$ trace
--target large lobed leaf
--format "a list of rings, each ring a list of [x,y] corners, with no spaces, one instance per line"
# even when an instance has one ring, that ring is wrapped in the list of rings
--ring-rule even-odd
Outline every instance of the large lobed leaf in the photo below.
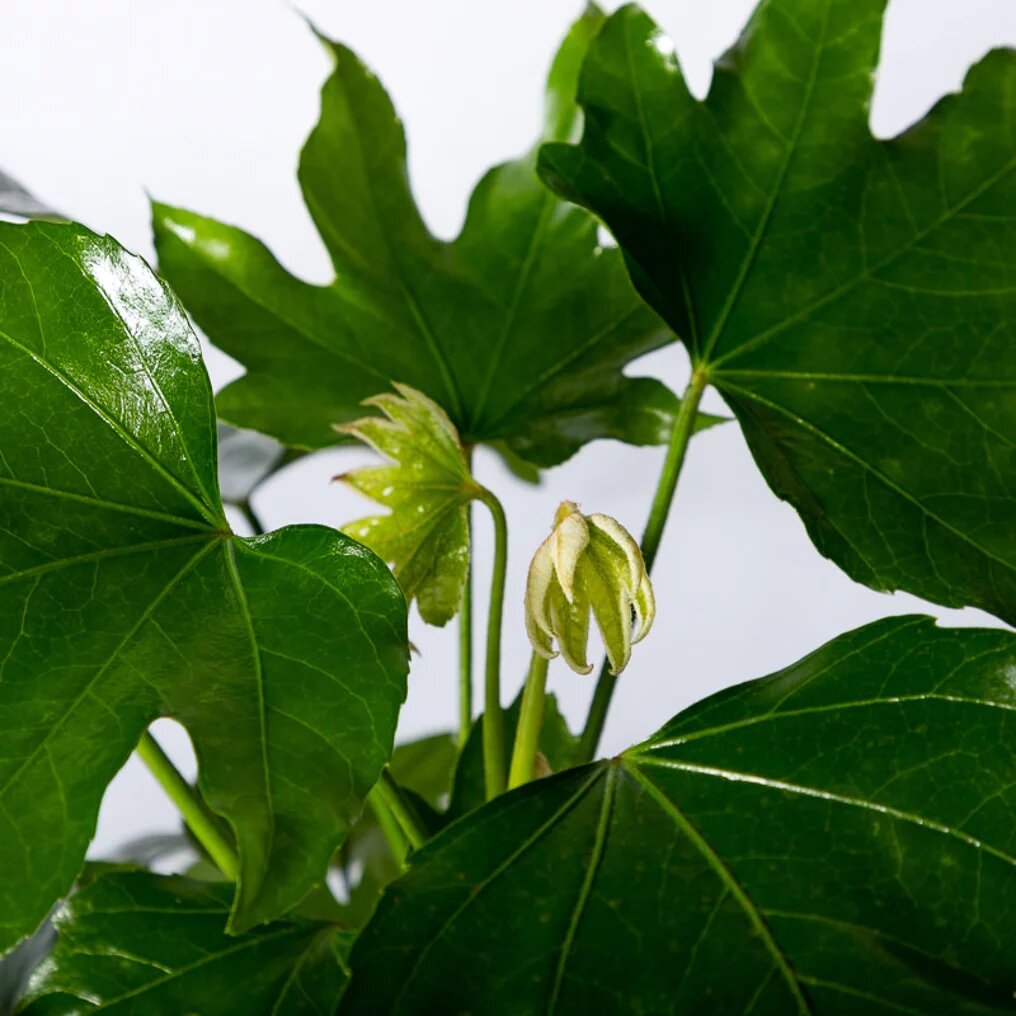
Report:
[[[292,527],[255,540],[234,538],[224,522],[217,484],[212,396],[196,340],[174,299],[141,260],[79,226],[0,224],[0,676],[0,950],[33,929],[69,888],[83,861],[103,791],[155,717],[172,715],[189,730],[200,764],[200,786],[207,801],[236,831],[241,868],[231,926],[234,931],[273,918],[298,902],[324,876],[329,859],[390,752],[407,670],[406,610],[402,594],[380,560],[352,540],[319,526]]]
[[[903,589],[951,607],[972,604],[1016,622],[1016,354],[1016,55],[994,51],[972,69],[960,94],[943,99],[921,123],[891,141],[873,139],[867,120],[885,0],[764,0],[737,46],[718,64],[708,99],[699,103],[688,93],[671,44],[640,9],[628,5],[610,18],[590,49],[578,89],[586,126],[580,146],[548,145],[541,154],[541,172],[556,189],[601,216],[616,234],[640,292],[685,341],[696,365],[732,406],[769,485],[799,511],[817,547],[856,579],[878,589]]]
[[[223,930],[229,911],[230,890],[227,885],[136,872],[105,874],[68,900],[56,918],[59,941],[52,957],[37,974],[22,1012],[30,1016],[83,1014],[96,1011],[143,1016],[178,1016],[182,1013],[221,1016],[276,1013],[291,1016],[331,1016],[348,978],[344,960],[348,935],[332,927],[300,919],[276,923],[241,936],[229,936]]]
[[[289,445],[316,448],[336,441],[332,426],[361,416],[360,401],[402,381],[422,391],[445,408],[466,443],[489,442],[540,466],[560,462],[592,438],[613,437],[640,444],[666,441],[675,408],[674,396],[655,380],[623,376],[626,363],[674,338],[639,300],[625,275],[618,251],[600,248],[592,216],[557,199],[535,175],[535,152],[489,171],[474,191],[462,233],[448,244],[428,232],[408,186],[404,130],[382,86],[349,49],[326,42],[336,67],[323,89],[321,116],[302,153],[299,176],[305,199],[333,263],[336,279],[326,287],[312,286],[288,274],[261,243],[239,229],[158,203],[152,212],[161,268],[212,342],[242,362],[248,373],[219,394],[218,411],[228,421],[273,435]],[[570,32],[550,72],[544,139],[568,139],[576,126],[574,93],[581,56],[603,17],[592,5]]]
[[[1016,969],[1016,640],[1008,631],[938,629],[928,617],[883,620],[842,636],[780,673],[727,690],[682,712],[651,739],[616,759],[538,781],[486,805],[448,828],[414,857],[409,873],[391,887],[351,953],[352,980],[340,1010],[343,1014],[476,1013],[511,1016],[552,1013],[737,1014],[913,1014],[949,1016],[1012,1011]]]

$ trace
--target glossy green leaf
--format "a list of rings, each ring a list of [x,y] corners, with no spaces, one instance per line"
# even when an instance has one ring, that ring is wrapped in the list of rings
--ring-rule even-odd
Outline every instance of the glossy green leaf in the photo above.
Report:
[[[625,364],[674,338],[634,294],[617,251],[598,246],[595,219],[554,197],[535,174],[535,152],[489,171],[473,192],[463,232],[449,244],[431,236],[408,188],[404,129],[380,83],[349,49],[326,42],[337,63],[323,90],[321,116],[302,153],[299,175],[306,202],[331,258],[337,278],[327,287],[312,286],[286,273],[263,244],[240,230],[161,203],[152,208],[160,266],[211,341],[243,363],[248,373],[219,394],[217,405],[225,420],[273,435],[289,445],[316,448],[336,441],[332,426],[360,416],[360,401],[402,381],[424,392],[445,408],[467,444],[490,441],[539,466],[560,462],[593,438],[612,437],[639,444],[666,441],[677,403],[672,394],[654,379],[624,377]],[[573,27],[550,73],[545,138],[568,139],[576,127],[574,89],[582,53],[603,16],[591,6]]]
[[[102,793],[153,718],[172,715],[188,729],[199,760],[201,790],[211,807],[233,825],[239,845],[241,870],[231,927],[241,930],[287,911],[323,878],[329,860],[390,753],[407,670],[406,604],[389,572],[371,552],[330,529],[296,526],[256,539],[235,538],[224,523],[217,487],[213,403],[197,342],[174,299],[141,260],[79,226],[0,224],[0,660],[0,950],[34,928],[74,881],[93,831]]]
[[[142,1016],[179,1016],[184,1013],[218,1016],[279,1013],[288,1016],[331,1016],[346,983],[345,957],[349,937],[332,926],[301,920],[278,922],[240,936],[226,935],[224,928],[230,908],[231,889],[227,885],[136,872],[106,874],[70,898],[55,919],[59,938],[52,957],[36,976],[24,1013],[32,1016],[81,1015],[95,1011]]]
[[[758,464],[775,492],[798,509],[817,548],[857,580],[879,590],[903,589],[951,607],[972,604],[1016,622],[1016,354],[1016,54],[994,51],[970,71],[961,94],[946,98],[918,125],[888,142],[871,137],[868,114],[885,0],[764,0],[737,46],[718,64],[708,98],[700,103],[687,90],[671,43],[639,9],[628,5],[611,17],[589,51],[579,87],[587,127],[580,146],[547,146],[540,157],[543,175],[557,190],[600,215],[618,238],[639,291],[686,342],[695,363],[735,411]]]
[[[684,711],[647,742],[613,760],[540,780],[498,799],[448,828],[417,854],[407,875],[390,887],[351,955],[352,980],[340,1013],[607,1014],[652,1013],[846,1016],[908,1013],[937,1016],[1013,1011],[1016,971],[1016,636],[1003,630],[939,629],[929,618],[905,617],[878,622],[842,636],[781,673],[729,689]]]
[[[335,478],[389,509],[387,514],[362,518],[343,527],[345,532],[370,548],[391,565],[408,601],[416,600],[424,622],[443,626],[460,608],[470,557],[469,504],[482,490],[474,481],[455,427],[438,404],[410,386],[396,384],[398,394],[383,393],[366,400],[366,404],[382,412],[387,419],[368,417],[341,426],[341,431],[363,441],[389,460],[388,465],[361,467]]]

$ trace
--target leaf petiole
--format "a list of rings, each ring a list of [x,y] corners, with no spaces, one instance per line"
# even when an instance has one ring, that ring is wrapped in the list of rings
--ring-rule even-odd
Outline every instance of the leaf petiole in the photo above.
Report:
[[[690,439],[694,431],[700,401],[708,382],[707,372],[702,367],[695,367],[680,404],[671,435],[665,460],[659,478],[650,513],[641,542],[641,547],[646,569],[651,570],[671,507]],[[591,761],[597,751],[617,680],[605,660],[601,668],[585,725],[580,738],[577,756],[578,763]]]
[[[427,835],[413,805],[406,797],[386,766],[381,772],[379,779],[372,793],[377,795],[394,818],[412,849],[419,849],[426,843]]]
[[[488,801],[503,792],[506,786],[504,767],[504,724],[500,696],[501,633],[507,560],[507,525],[504,510],[498,498],[486,488],[480,488],[475,496],[490,509],[494,526],[495,549],[489,609],[485,666],[483,728],[483,751],[486,794]]]
[[[390,808],[378,782],[367,795],[367,803],[372,810],[394,860],[401,868],[405,867],[410,848],[410,844]]]
[[[465,506],[470,559],[467,565],[459,617],[459,718],[457,744],[460,750],[465,746],[471,729],[473,705],[472,700],[472,620],[473,594],[472,571],[472,503]],[[467,449],[466,454],[471,468],[471,454]]]
[[[141,737],[136,748],[136,753],[177,808],[191,832],[225,877],[231,881],[236,881],[239,873],[239,862],[234,849],[227,841],[206,811],[195,790],[183,777],[152,735],[147,730]]]
[[[531,657],[530,669],[524,689],[509,775],[508,788],[512,789],[532,781],[535,769],[536,755],[543,718],[546,682],[549,660],[534,651]]]

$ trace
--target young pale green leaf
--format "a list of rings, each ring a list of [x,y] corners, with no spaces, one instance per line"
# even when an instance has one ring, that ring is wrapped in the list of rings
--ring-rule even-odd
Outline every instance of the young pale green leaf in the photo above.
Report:
[[[224,928],[229,913],[231,889],[227,885],[137,872],[104,874],[66,901],[56,919],[59,940],[52,956],[37,973],[22,1012],[29,1016],[69,1016],[101,1011],[148,1016],[179,1016],[182,1012],[214,1016],[279,1013],[288,1016],[331,1016],[348,979],[345,962],[349,936],[329,925],[302,920],[278,922],[240,936],[226,935]]]
[[[201,790],[212,808],[232,824],[239,847],[240,873],[231,928],[237,932],[287,911],[317,883],[390,752],[408,670],[405,600],[383,563],[349,538],[322,527],[300,526],[251,540],[233,537],[224,523],[217,485],[213,401],[197,342],[176,302],[141,260],[79,226],[0,224],[0,663],[0,950],[32,930],[70,887],[81,865],[104,790],[153,718],[172,715],[188,729],[197,752]]]
[[[359,519],[344,527],[345,532],[373,550],[391,565],[408,601],[416,600],[424,622],[441,626],[454,616],[460,605],[469,564],[470,544],[468,505],[482,489],[475,483],[454,426],[439,405],[408,385],[395,384],[399,394],[385,393],[365,400],[366,404],[381,411],[387,419],[368,417],[341,426],[340,430],[361,440],[392,461],[392,465],[359,468],[335,478],[390,509],[390,514]]]
[[[731,405],[770,487],[798,510],[817,548],[857,580],[880,590],[902,589],[950,606],[973,604],[1016,622],[1016,474],[1013,469],[1013,436],[1016,432],[1016,132],[1013,128],[1016,54],[994,51],[972,69],[960,94],[943,99],[920,124],[888,142],[871,137],[868,114],[885,0],[764,0],[737,46],[718,64],[707,100],[695,101],[684,82],[672,44],[637,7],[626,6],[610,18],[590,49],[579,85],[586,129],[580,146],[549,145],[541,154],[541,172],[553,187],[600,215],[616,234],[639,290],[686,343],[695,362]]]
[[[397,382],[412,384],[442,405],[467,443],[490,442],[540,466],[558,463],[593,438],[612,437],[639,444],[666,441],[676,407],[674,395],[653,379],[624,377],[621,369],[631,360],[674,339],[635,294],[616,250],[600,248],[592,216],[557,199],[537,178],[534,152],[490,171],[474,190],[462,233],[448,244],[428,232],[408,187],[404,130],[382,86],[349,49],[327,42],[336,67],[323,89],[321,116],[302,153],[299,176],[306,202],[331,257],[337,278],[325,288],[309,285],[287,273],[260,242],[240,230],[180,209],[155,203],[152,215],[161,268],[212,342],[242,362],[248,372],[218,395],[219,414],[233,423],[273,435],[289,445],[316,448],[336,441],[332,425],[357,418],[362,400]],[[574,95],[581,56],[603,16],[591,5],[567,36],[549,77],[545,139],[568,139],[578,123]]]
[[[946,1016],[1012,1012],[1016,968],[1013,916],[1016,906],[1016,636],[998,630],[940,629],[927,617],[887,619],[842,636],[783,672],[724,691],[681,713],[650,740],[617,759],[550,777],[509,793],[450,826],[414,856],[409,873],[389,888],[351,954],[352,981],[339,1011],[347,1016],[430,1012],[502,1014],[675,1013],[832,1016],[901,1013]]]
[[[556,640],[565,663],[578,674],[588,674],[593,669],[586,659],[590,615],[595,618],[604,643],[612,674],[619,674],[629,662],[632,645],[647,635],[655,616],[655,598],[642,553],[632,536],[613,518],[600,514],[584,516],[577,505],[567,500],[559,505],[551,535],[540,545],[530,564],[525,598],[527,631],[534,651],[550,660],[558,655],[552,644]]]

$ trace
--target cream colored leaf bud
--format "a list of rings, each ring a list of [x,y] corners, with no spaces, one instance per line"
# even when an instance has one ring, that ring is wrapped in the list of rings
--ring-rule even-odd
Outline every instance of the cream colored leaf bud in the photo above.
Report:
[[[628,531],[613,518],[601,514],[583,515],[576,504],[566,501],[559,506],[551,534],[536,551],[529,570],[526,594],[526,620],[528,635],[535,651],[549,660],[560,654],[572,669],[585,675],[593,669],[586,659],[590,615],[594,616],[605,645],[611,671],[618,675],[628,663],[632,645],[647,635],[655,616],[655,599],[640,549]]]

